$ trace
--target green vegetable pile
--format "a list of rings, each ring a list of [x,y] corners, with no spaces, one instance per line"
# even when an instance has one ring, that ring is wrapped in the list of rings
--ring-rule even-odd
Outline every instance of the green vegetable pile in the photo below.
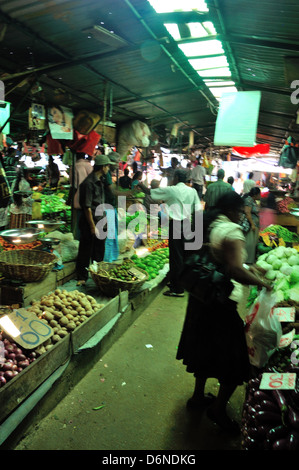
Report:
[[[56,194],[44,195],[46,194],[42,194],[40,195],[41,201],[41,210],[42,214],[49,214],[72,209],[71,208],[71,207],[66,204],[64,199],[60,197]]]
[[[140,258],[136,255],[132,255],[131,259],[137,267],[139,267],[147,272],[149,276],[149,279],[153,279],[158,275],[160,271],[168,261],[169,257],[169,248],[161,248],[142,258]]]
[[[267,227],[262,231],[260,233],[261,237],[264,234],[271,233],[276,234],[277,238],[282,238],[285,243],[288,243],[299,242],[299,236],[297,233],[289,231],[288,229],[282,226],[278,225],[271,225]]]

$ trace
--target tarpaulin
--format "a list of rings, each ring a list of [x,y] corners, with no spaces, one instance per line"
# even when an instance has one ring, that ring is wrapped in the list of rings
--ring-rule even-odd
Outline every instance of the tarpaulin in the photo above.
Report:
[[[232,153],[236,153],[243,156],[247,157],[251,157],[257,155],[265,155],[269,154],[270,150],[270,145],[268,144],[258,144],[252,147],[233,147],[232,152]]]

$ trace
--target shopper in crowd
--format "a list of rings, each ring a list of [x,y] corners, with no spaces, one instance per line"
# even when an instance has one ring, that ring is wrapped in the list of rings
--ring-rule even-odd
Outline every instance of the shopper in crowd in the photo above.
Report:
[[[197,165],[192,169],[191,178],[192,186],[197,192],[200,199],[201,201],[203,197],[203,188],[206,184],[205,175],[206,177],[206,171],[204,167],[202,167],[201,162],[199,157],[197,160]]]
[[[245,195],[249,193],[251,189],[252,188],[256,186],[256,184],[254,180],[253,179],[253,172],[250,172],[248,176],[248,179],[244,181],[243,188],[243,195]]]
[[[235,191],[234,186],[233,188],[234,180],[233,176],[231,176],[227,178],[227,184],[228,182],[231,186],[233,191]]]
[[[186,185],[187,183],[190,187],[191,185],[191,180],[192,168],[193,170],[192,165],[192,163],[190,162],[188,162],[186,166],[186,170],[187,174]]]
[[[217,181],[212,183],[208,185],[207,190],[203,198],[205,202],[205,210],[211,210],[215,207],[217,202],[219,198],[227,192],[232,190],[232,186],[228,183],[223,181],[225,174],[224,170],[223,169],[219,169],[217,173]]]
[[[164,168],[160,168],[160,169],[162,172],[162,176],[166,176],[167,178],[167,186],[170,186],[174,184],[174,173],[177,168],[178,170],[179,164],[179,162],[177,158],[176,157],[172,157],[171,159],[171,163],[170,167]]]
[[[277,223],[277,207],[275,195],[270,191],[270,192],[267,198],[261,198],[261,207],[259,212],[260,230],[261,231],[273,224],[274,225],[278,224]]]
[[[127,168],[124,169],[124,174],[123,176],[119,178],[119,185],[124,189],[130,189],[131,187],[132,179],[133,178],[129,177],[129,169]]]
[[[196,190],[185,184],[187,175],[185,169],[179,169],[174,172],[173,186],[162,188],[152,189],[150,193],[153,200],[158,201],[163,201],[169,218],[169,275],[170,279],[169,290],[162,294],[171,297],[184,297],[184,290],[180,283],[180,275],[186,254],[185,245],[188,241],[184,228],[185,219],[190,222],[192,216],[196,216],[196,213],[201,210],[201,205]]]
[[[105,217],[104,213],[100,214],[96,214],[97,207],[105,203],[105,185],[104,178],[113,162],[106,155],[98,155],[95,159],[93,170],[80,185],[80,192],[79,203],[82,210],[81,216],[79,221],[80,237],[79,249],[77,258],[76,269],[78,285],[84,285],[88,277],[88,273],[86,269],[89,265],[90,261],[102,261],[104,257],[105,245],[105,239],[102,233],[98,232],[97,223]]]
[[[141,171],[137,171],[133,176],[133,177],[132,181],[131,186],[132,191],[133,189],[137,190],[139,188],[137,188],[141,182],[143,176]]]
[[[12,147],[10,147],[7,152],[4,162],[6,177],[11,191],[13,191],[18,175],[21,171],[21,169],[17,166],[19,162],[19,157],[17,154],[16,150]]]
[[[56,188],[58,184],[60,176],[59,166],[55,163],[52,155],[49,155],[49,158],[48,165],[46,168],[46,173],[47,181],[50,187],[52,188]]]
[[[259,235],[259,229],[260,225],[259,218],[259,207],[257,203],[261,198],[260,188],[256,187],[251,188],[249,193],[244,199],[244,209],[245,215],[250,225],[250,229],[245,235],[246,239],[247,263],[251,264],[255,263],[256,257],[256,249],[258,241]]]
[[[28,228],[26,222],[32,219],[32,207],[33,201],[31,195],[32,194],[30,186],[23,177],[22,173],[19,173],[15,182],[13,193],[13,201],[9,207],[9,229]]]
[[[151,191],[149,189],[146,193],[143,203],[147,213],[147,216],[160,217],[161,213],[160,201],[154,200],[151,195]],[[153,179],[150,184],[151,188],[151,189],[155,189],[159,188],[160,184],[160,180]]]
[[[238,300],[234,294],[235,287],[230,296],[222,303],[215,301],[205,304],[191,295],[189,297],[186,315],[178,348],[177,359],[182,360],[186,367],[187,372],[195,374],[195,384],[194,393],[187,403],[188,409],[201,409],[205,406],[209,406],[207,413],[208,417],[225,431],[235,433],[239,432],[238,424],[230,419],[226,409],[227,403],[237,386],[241,385],[249,379],[250,367],[245,336],[244,323],[237,311]],[[222,195],[214,209],[203,213],[203,243],[210,243],[214,257],[227,274],[228,279],[242,285],[255,285],[259,287],[265,287],[270,290],[270,286],[259,278],[254,268],[247,270],[242,266],[246,259],[245,242],[244,236],[238,222],[243,210],[244,202],[240,195],[233,191],[229,191]],[[217,397],[204,394],[207,378],[217,378],[220,384],[219,391]],[[243,298],[242,292],[239,301]]]
[[[70,182],[71,186],[67,203],[70,205],[73,204],[73,213],[72,228],[73,234],[75,239],[80,240],[79,221],[81,214],[81,209],[79,201],[80,196],[80,192],[79,188],[81,183],[86,179],[88,175],[92,173],[93,169],[91,164],[90,159],[86,158],[85,153],[78,152],[76,155],[76,159],[74,167],[74,171],[70,168]]]

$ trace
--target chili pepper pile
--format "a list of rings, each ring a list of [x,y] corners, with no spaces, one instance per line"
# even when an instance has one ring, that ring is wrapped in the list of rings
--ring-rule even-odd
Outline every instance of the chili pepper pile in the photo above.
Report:
[[[276,203],[278,212],[281,213],[289,213],[291,209],[297,207],[297,205],[293,199],[289,197],[284,197],[284,198]]]
[[[167,248],[168,246],[168,239],[166,239],[159,242],[158,240],[148,240],[147,245],[148,243],[148,251],[153,252],[159,249],[163,248]]]
[[[19,250],[28,250],[33,249],[41,245],[41,242],[39,241],[35,241],[30,243],[22,244],[14,245],[16,244],[11,244],[6,241],[1,237],[0,238],[0,251]]]

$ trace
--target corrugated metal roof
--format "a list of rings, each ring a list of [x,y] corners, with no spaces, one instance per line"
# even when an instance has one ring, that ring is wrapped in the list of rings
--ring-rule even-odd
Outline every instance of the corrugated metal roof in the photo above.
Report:
[[[161,18],[146,0],[0,0],[0,38],[2,25],[7,25],[4,36],[0,43],[1,58],[0,75],[5,81],[7,96],[15,109],[27,90],[28,85],[15,88],[25,77],[37,77],[44,90],[34,95],[29,93],[27,99],[13,116],[20,128],[20,120],[27,124],[27,110],[32,99],[49,104],[57,99],[57,95],[63,91],[64,104],[77,109],[85,108],[102,113],[105,90],[108,101],[113,96],[111,120],[117,125],[133,117],[148,122],[153,130],[163,125],[169,132],[176,121],[182,124],[180,129],[184,144],[188,144],[189,130],[195,130],[195,144],[199,146],[212,145],[218,103],[166,30]],[[275,2],[260,0],[206,0],[210,11],[209,17],[215,25],[218,36],[223,42],[233,75],[239,90],[262,90],[262,96],[257,137],[258,142],[270,142],[273,150],[281,148],[288,133],[299,134],[299,128],[296,124],[296,113],[298,106],[292,103],[290,97],[292,91],[285,75],[285,56],[299,57],[299,5],[297,0]],[[14,132],[14,120],[10,128]]]

